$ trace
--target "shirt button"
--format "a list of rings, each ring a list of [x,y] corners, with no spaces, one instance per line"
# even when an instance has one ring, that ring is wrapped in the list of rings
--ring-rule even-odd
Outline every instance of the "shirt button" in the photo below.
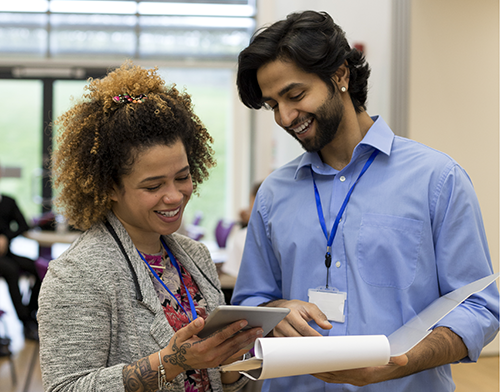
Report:
[[[345,176],[342,176],[339,178],[341,182],[344,182],[346,180]]]
[[[340,268],[341,264],[340,260],[339,262],[338,260],[335,265],[336,265],[337,268]]]

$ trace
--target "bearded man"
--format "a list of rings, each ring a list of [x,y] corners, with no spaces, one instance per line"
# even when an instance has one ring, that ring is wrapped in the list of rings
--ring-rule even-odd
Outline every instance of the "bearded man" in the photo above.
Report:
[[[370,70],[361,52],[350,47],[341,28],[325,13],[307,11],[294,14],[256,33],[248,47],[239,56],[237,82],[241,100],[247,107],[259,109],[263,106],[273,111],[276,123],[300,142],[306,152],[270,175],[260,187],[250,219],[243,258],[232,302],[241,305],[280,306],[290,308],[291,312],[273,331],[274,336],[334,336],[384,334],[388,336],[440,297],[464,285],[493,273],[479,205],[471,182],[464,170],[449,156],[418,143],[395,135],[380,116],[370,117],[366,111],[367,87]],[[475,362],[482,348],[494,338],[498,330],[499,309],[497,287],[491,284],[487,289],[470,297],[440,321],[425,339],[404,355],[394,357],[384,366],[265,380],[262,391],[367,391],[371,392],[452,391],[454,387],[449,364],[456,361]]]

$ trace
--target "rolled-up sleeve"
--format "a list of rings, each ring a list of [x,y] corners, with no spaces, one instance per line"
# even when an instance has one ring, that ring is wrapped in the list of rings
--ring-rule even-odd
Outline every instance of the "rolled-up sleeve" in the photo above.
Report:
[[[436,191],[434,207],[431,212],[434,218],[433,231],[440,289],[441,296],[471,282],[493,273],[483,222],[478,201],[471,182],[464,170],[455,164],[450,171],[444,174]],[[496,336],[499,328],[499,295],[496,282],[484,290],[470,297],[439,322],[437,326],[446,326],[461,337],[468,349],[468,357],[464,361],[477,361],[482,348]]]

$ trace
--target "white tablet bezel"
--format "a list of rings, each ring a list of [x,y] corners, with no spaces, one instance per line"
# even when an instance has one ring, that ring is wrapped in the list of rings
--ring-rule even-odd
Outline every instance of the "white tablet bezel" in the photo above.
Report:
[[[263,336],[265,336],[282,320],[287,316],[290,311],[288,308],[250,306],[221,305],[214,310],[205,321],[205,325],[198,335],[200,338],[204,338],[226,326],[236,321],[244,319],[248,321],[248,325],[244,329],[259,327],[263,328]]]

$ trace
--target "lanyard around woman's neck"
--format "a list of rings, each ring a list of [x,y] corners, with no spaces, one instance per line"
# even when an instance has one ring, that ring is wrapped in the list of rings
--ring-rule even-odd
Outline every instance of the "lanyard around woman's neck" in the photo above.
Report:
[[[176,269],[179,275],[181,282],[185,289],[186,295],[187,295],[193,320],[197,318],[197,314],[193,300],[183,280],[181,271],[180,267],[172,253],[162,238],[160,238],[162,245],[166,251],[169,257],[172,264]],[[179,300],[171,291],[148,262],[146,260],[139,250],[137,250],[141,258],[146,264],[154,276],[162,285],[177,302],[180,307],[184,312],[189,320],[189,315]]]
[[[326,287],[328,289],[328,272],[332,262],[331,255],[331,249],[338,227],[341,218],[356,184],[372,163],[380,150],[375,150],[368,159],[356,180],[349,190],[337,215],[329,237],[328,235],[320,198],[319,192],[314,179],[314,174],[311,165],[311,171],[315,194],[318,217],[324,234],[327,241],[327,245],[325,257],[325,264],[327,268]]]

